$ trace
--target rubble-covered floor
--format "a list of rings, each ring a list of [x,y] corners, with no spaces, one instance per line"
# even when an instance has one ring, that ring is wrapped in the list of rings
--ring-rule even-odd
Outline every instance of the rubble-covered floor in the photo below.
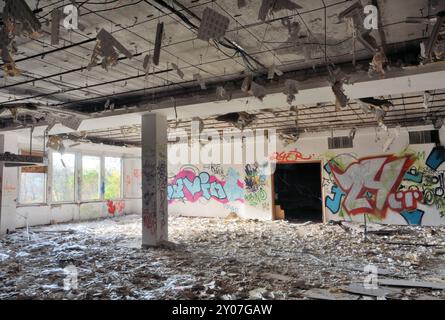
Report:
[[[172,217],[169,221],[169,235],[171,243],[159,249],[140,249],[141,217],[134,215],[122,217],[97,221],[30,228],[29,238],[25,229],[0,240],[0,299],[241,299],[373,299],[384,296],[388,299],[445,299],[445,291],[441,289],[379,286],[377,290],[369,290],[362,294],[352,294],[346,289],[352,282],[356,288],[362,286],[367,274],[363,272],[364,265],[373,264],[379,268],[379,279],[401,279],[431,282],[439,286],[445,285],[445,227],[385,227],[368,235],[368,241],[364,241],[362,229],[356,225],[289,223],[284,221],[266,222],[251,220]],[[78,290],[64,291],[65,266],[76,265],[78,273]]]

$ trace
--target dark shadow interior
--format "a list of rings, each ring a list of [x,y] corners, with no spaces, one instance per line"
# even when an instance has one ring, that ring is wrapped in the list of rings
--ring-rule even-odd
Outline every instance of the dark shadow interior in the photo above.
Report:
[[[309,163],[307,164],[278,164],[274,176],[275,200],[275,205],[279,205],[285,213],[285,219],[289,220],[308,221],[314,221],[321,222],[323,217],[322,208],[321,175],[321,165],[318,163]]]

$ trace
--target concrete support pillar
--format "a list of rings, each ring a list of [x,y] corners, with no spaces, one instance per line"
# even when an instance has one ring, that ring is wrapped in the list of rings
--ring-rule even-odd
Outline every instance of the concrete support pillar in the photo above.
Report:
[[[17,192],[18,190],[17,167],[5,167],[4,162],[0,162],[0,184],[1,188],[0,193],[0,236],[4,235],[8,232],[15,230],[16,222],[16,204],[18,195]],[[10,152],[10,153],[18,154],[17,136],[10,134],[2,134],[0,137],[0,153]]]
[[[168,213],[167,190],[167,121],[165,116],[152,113],[142,114],[142,203],[142,219],[143,223],[142,230],[142,246],[147,247],[158,246],[163,242],[168,240]]]

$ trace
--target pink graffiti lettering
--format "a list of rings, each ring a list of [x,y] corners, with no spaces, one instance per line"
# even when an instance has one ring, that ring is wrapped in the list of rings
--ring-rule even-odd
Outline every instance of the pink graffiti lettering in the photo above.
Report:
[[[167,188],[167,198],[169,202],[176,200],[186,200],[190,202],[195,202],[202,198],[206,200],[214,199],[222,203],[227,203],[231,200],[236,200],[243,201],[243,196],[242,192],[238,194],[235,189],[243,190],[243,183],[237,180],[234,187],[231,183],[229,189],[225,189],[227,181],[221,181],[215,176],[204,171],[197,174],[192,169],[184,169],[177,174],[171,183],[170,182]]]

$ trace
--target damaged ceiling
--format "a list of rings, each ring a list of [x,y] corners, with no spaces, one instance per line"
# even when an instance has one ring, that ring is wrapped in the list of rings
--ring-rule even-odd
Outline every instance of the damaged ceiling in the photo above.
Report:
[[[403,126],[430,123],[443,116],[440,110],[443,92],[439,90],[381,97],[368,97],[372,100],[358,101],[345,96],[342,87],[355,72],[365,72],[372,79],[384,79],[387,71],[420,64],[430,64],[443,59],[443,13],[445,2],[432,0],[362,1],[319,0],[277,1],[190,0],[72,1],[78,9],[79,21],[78,30],[67,30],[63,24],[64,15],[58,13],[68,1],[2,1],[2,70],[0,76],[0,125],[3,129],[60,123],[75,131],[79,124],[79,119],[101,116],[116,111],[146,106],[150,110],[157,108],[153,102],[168,100],[176,107],[176,97],[186,94],[200,100],[205,95],[229,101],[236,92],[242,92],[248,97],[264,98],[270,85],[280,84],[289,104],[270,111],[249,111],[243,124],[251,128],[275,128],[287,131],[297,128],[299,132],[337,128]],[[292,72],[325,73],[337,100],[313,105],[292,105],[299,90],[299,82],[292,78]],[[102,137],[106,143],[117,142],[140,143],[138,125],[75,134],[83,138]],[[367,4],[377,5],[379,14],[379,30],[363,30],[360,10]],[[229,115],[215,107],[215,117],[203,119],[205,126],[220,128],[232,126]],[[187,119],[170,119],[171,126],[188,126]],[[388,99],[392,104],[374,105],[377,99]],[[217,121],[218,116],[228,116],[229,120]],[[424,103],[426,94],[431,101]]]

